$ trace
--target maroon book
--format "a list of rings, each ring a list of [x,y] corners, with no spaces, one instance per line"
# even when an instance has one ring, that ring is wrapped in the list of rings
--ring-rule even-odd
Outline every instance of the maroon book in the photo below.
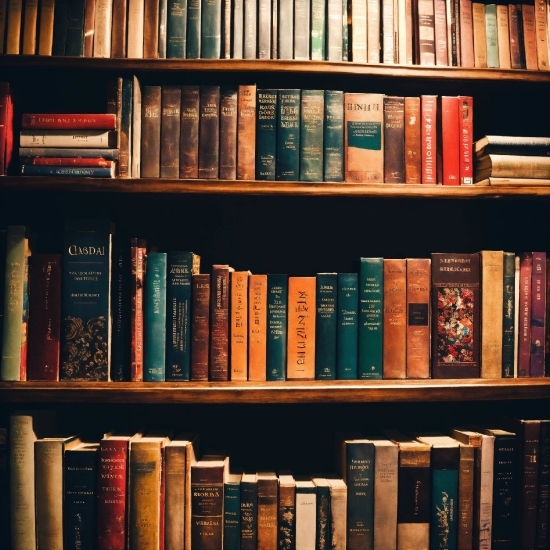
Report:
[[[384,108],[384,183],[405,183],[405,126],[404,113],[405,109],[404,105],[405,101],[404,97],[385,96],[383,104]]]
[[[211,299],[210,303],[211,313],[210,350],[210,360],[209,379],[215,381],[225,381],[229,380],[229,272],[234,270],[227,265],[219,265],[217,264],[212,266],[211,283]]]
[[[35,254],[30,258],[29,297],[29,318],[28,335],[27,380],[59,380],[60,350],[60,315],[61,293],[61,254]]]
[[[209,342],[210,328],[209,324],[210,316],[210,274],[196,274],[192,276],[192,302],[191,325],[191,370],[190,379],[193,381],[207,381],[209,372]]]
[[[22,114],[22,129],[68,129],[72,130],[81,129],[93,129],[116,130],[116,115],[112,114],[98,114]]]
[[[518,377],[530,377],[530,371],[531,323],[531,289],[532,267],[532,255],[529,251],[520,255],[520,273],[519,318],[518,359]]]
[[[546,286],[546,252],[532,252],[531,306],[531,340],[530,377],[545,377],[545,357],[544,353],[545,333]]]
[[[480,286],[480,263],[479,254],[432,253],[432,309],[433,313],[432,356],[432,378],[474,378],[480,376]]]

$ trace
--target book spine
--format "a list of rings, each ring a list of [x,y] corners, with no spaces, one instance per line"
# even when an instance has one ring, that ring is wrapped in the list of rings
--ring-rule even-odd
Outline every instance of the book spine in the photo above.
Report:
[[[111,40],[111,58],[126,58],[127,16],[128,0],[113,0],[112,15]]]
[[[253,180],[255,176],[256,136],[256,85],[239,85],[238,94],[237,133],[237,180]]]
[[[120,114],[120,119],[118,127],[119,141],[119,161],[117,165],[117,175],[120,177],[130,177],[131,157],[132,121],[132,107],[133,81],[129,78],[122,78]]]
[[[22,175],[39,176],[71,176],[94,177],[105,177],[109,178],[114,176],[113,168],[101,167],[56,167],[41,165],[22,165],[20,171]]]
[[[241,518],[241,495],[240,497],[241,488],[240,483],[225,483],[224,488],[224,527],[223,550],[240,550]]]
[[[93,57],[93,45],[95,21],[95,8],[96,0],[87,0],[85,8],[84,25],[83,50],[83,56],[88,57]],[[42,2],[42,6],[41,15],[43,12],[45,2]],[[51,56],[51,43],[49,49],[49,53]],[[40,37],[41,30],[40,29],[39,35]],[[51,2],[52,6],[53,9],[53,2]],[[39,43],[39,48],[42,46]],[[53,13],[52,15],[52,22],[53,20]]]
[[[337,345],[337,293],[338,277],[336,273],[322,273],[317,275],[316,280],[316,336],[315,338],[317,343],[315,357],[315,379],[320,380],[332,380],[336,379],[336,369],[337,359],[336,355]]]
[[[257,535],[257,547],[267,550],[277,550],[278,534],[277,516],[278,510],[278,480],[275,476],[273,479],[262,479],[260,476],[257,483],[258,492],[257,496],[258,516],[257,524],[258,528]]]
[[[220,179],[235,180],[237,176],[237,133],[238,91],[236,87],[222,86],[220,94],[220,144],[219,175]]]
[[[473,542],[474,495],[474,446],[467,444],[460,444],[459,466],[458,479],[459,489],[458,502],[457,549],[462,550],[471,549]]]
[[[326,33],[326,59],[330,61],[342,61],[342,0],[327,0]],[[287,28],[285,25],[283,28]]]
[[[230,379],[244,381],[248,380],[248,285],[249,273],[240,271],[230,273],[231,287],[230,312],[230,366],[231,370]]]
[[[417,5],[418,15],[418,37],[419,65],[432,66],[436,64],[435,57],[435,29],[434,4],[428,0],[419,0]]]
[[[494,451],[494,436],[483,435],[480,451],[477,459],[478,463],[476,477],[476,494],[479,494],[479,503],[476,512],[476,529],[474,532],[474,543],[481,550],[490,550],[492,538],[492,518],[493,496]]]
[[[382,58],[382,63],[387,64],[394,64],[395,62],[394,58],[395,54],[394,27],[394,15],[393,2],[390,0],[382,0],[380,9],[382,13],[381,19],[381,41],[382,50],[381,54]]]
[[[459,96],[459,108],[458,112],[459,130],[460,149],[459,158],[459,181],[460,185],[473,184],[473,161],[472,157],[473,153],[473,98],[470,96]]]
[[[128,0],[128,21],[127,52],[127,58],[143,58],[144,28],[144,0]]]
[[[474,38],[474,66],[477,68],[487,68],[487,45],[485,19],[485,5],[478,2],[472,2],[473,40]]]
[[[448,48],[453,45],[447,43],[446,0],[434,0],[434,41],[435,63],[438,66],[448,66]]]
[[[302,60],[306,60],[310,59],[310,38],[311,0],[294,0],[294,59]]]
[[[358,345],[358,303],[359,299],[358,282],[358,274],[354,273],[338,273],[337,304],[337,369],[336,367],[337,378],[343,380],[353,380],[357,379],[357,367],[358,359],[357,355]]]
[[[384,110],[384,183],[402,183],[405,181],[404,134],[404,97],[385,96],[383,100]]]
[[[83,56],[83,38],[84,26],[85,4],[84,0],[70,2],[69,7],[67,29],[66,48],[65,55],[70,56]],[[35,46],[31,47],[32,51],[27,53],[34,53]],[[34,26],[36,29],[36,21],[34,21]]]
[[[196,381],[208,381],[209,354],[210,288],[210,275],[204,274],[197,274],[192,276],[192,294],[191,333],[191,380]]]
[[[167,52],[166,58],[178,58],[182,59],[186,57],[187,27],[187,0],[168,0],[167,11],[167,38],[166,42]]]
[[[511,68],[510,51],[510,33],[509,28],[508,5],[496,5],[497,25],[497,35],[499,59],[499,67],[502,69],[507,69]]]
[[[284,274],[269,274],[267,278],[267,349],[266,376],[268,381],[280,381],[286,379],[287,319],[288,314],[287,310],[288,298],[288,275]]]
[[[341,61],[348,61],[349,57],[348,46],[349,48],[349,42],[348,17],[348,13],[347,0],[342,0],[342,57]]]
[[[130,318],[130,370],[130,381],[143,381],[143,290],[145,270],[145,259],[146,251],[145,246],[136,239],[132,239],[131,246],[131,271],[130,294],[131,309]]]
[[[460,40],[460,64],[464,67],[474,67],[475,62],[474,57],[473,26],[472,1],[470,0],[460,0],[458,4],[459,18],[457,30],[457,34]]]
[[[219,115],[220,93],[220,86],[215,86],[205,85],[200,87],[200,115],[199,136],[198,177],[204,179],[214,179],[218,178],[219,172]]]
[[[299,487],[297,483],[296,492],[296,549],[305,548],[315,548],[316,522],[316,496],[315,487]]]
[[[276,176],[276,146],[277,102],[277,89],[265,89],[257,88],[256,135],[255,176],[257,180],[267,180],[274,181]]]
[[[161,128],[161,86],[144,86],[142,90],[142,109],[141,132],[141,177],[150,178],[158,178],[160,175],[160,150]]]
[[[460,185],[460,167],[459,169],[461,145],[459,133],[459,124],[461,112],[459,109],[459,97],[441,96],[441,129],[442,159],[443,185]]]
[[[397,548],[397,529],[398,489],[398,458],[399,450],[397,445],[379,445],[375,443],[374,448],[374,548],[382,550]]]
[[[323,181],[323,129],[324,107],[324,90],[302,90],[301,97],[300,120],[300,156],[299,161],[301,181]]]
[[[351,35],[350,45],[351,61],[359,63],[367,63],[367,0],[351,0],[348,5],[349,16],[352,22],[350,26]]]
[[[518,10],[518,4],[509,4],[508,7],[509,23],[510,45],[510,56],[511,60],[510,64],[511,68],[516,69],[525,68],[522,62],[522,54],[520,46],[523,44],[520,41],[520,26],[521,10]]]
[[[30,270],[28,342],[27,380],[59,380],[60,324],[61,313],[60,309],[61,299],[61,256],[40,254],[31,258]]]
[[[168,0],[160,0],[158,7],[158,50],[157,54],[158,58],[166,59],[167,43],[167,19],[168,15],[167,11],[168,7]]]
[[[487,66],[490,68],[499,68],[498,42],[496,8],[496,4],[486,4],[485,9],[486,44],[487,54]]]
[[[18,151],[20,158],[31,158],[38,157],[53,158],[70,159],[80,157],[83,159],[101,158],[105,160],[118,160],[119,156],[119,149],[108,148],[104,149],[96,148],[58,148],[24,147],[20,147]]]
[[[199,177],[198,163],[199,153],[199,131],[200,91],[198,86],[182,86],[182,96],[180,112],[181,116],[180,129],[181,133],[180,142],[180,173],[179,177],[182,179],[195,179]]]
[[[160,0],[144,0],[144,25],[143,48],[143,58],[154,59],[158,58],[159,36],[159,12]]]
[[[545,358],[544,354],[545,328],[546,290],[546,252],[533,252],[532,257],[531,305],[531,342],[530,365],[530,377],[544,377],[545,373]]]
[[[211,274],[210,322],[209,379],[215,381],[225,381],[229,380],[229,267],[224,265],[214,265]]]
[[[342,182],[344,177],[344,95],[342,91],[325,90],[324,107],[324,126],[323,131],[324,135],[323,148],[323,172],[324,176],[323,181],[332,182]]]
[[[258,520],[258,489],[256,481],[250,482],[241,481],[241,550],[255,550],[257,546]]]
[[[317,505],[316,516],[316,548],[320,550],[331,550],[330,547],[330,488],[328,485],[324,486],[316,485],[316,501]]]
[[[518,354],[518,377],[530,377],[530,357],[531,335],[531,303],[532,253],[522,253],[520,256],[520,290],[519,301],[520,323],[518,329],[519,333]]]
[[[222,5],[222,12],[223,16],[222,21],[222,37],[221,54],[223,58],[227,59],[231,59],[232,47],[232,17],[233,15],[232,10],[233,8],[231,0],[223,0]]]
[[[277,146],[276,151],[276,179],[282,181],[299,181],[299,175],[300,131],[300,89],[283,90],[279,89],[278,94],[277,121],[276,142]]]
[[[421,118],[422,122],[421,129],[421,142],[422,146],[421,150],[422,184],[437,184],[437,157],[436,153],[437,145],[437,126],[435,122],[437,119],[437,100],[436,96],[426,96],[421,96]]]
[[[325,32],[326,24],[326,7],[325,0],[312,0],[311,5],[311,24],[310,45],[311,59],[320,61],[325,59],[326,41],[326,36]]]
[[[503,325],[502,348],[502,378],[514,378],[514,333],[517,328],[515,324],[515,257],[514,253],[504,252],[503,277]]]
[[[167,267],[167,253],[150,252],[148,256],[144,292],[145,299],[144,304],[144,354],[143,359],[144,381],[152,381],[159,382],[165,380],[165,363],[166,349],[165,345],[166,335],[166,289]]]
[[[244,9],[243,0],[234,0],[232,8],[233,8],[232,23],[232,39],[231,50],[233,59],[243,59],[244,53],[244,31],[243,27],[244,23]]]
[[[420,97],[405,97],[404,102],[404,116],[405,120],[404,127],[404,146],[405,184],[416,184],[421,183],[421,124]]]
[[[26,0],[25,3],[24,13],[23,30],[22,53],[33,55],[36,53],[36,36],[38,13],[38,0]]]
[[[22,130],[20,133],[20,147],[36,147],[77,148],[109,148],[114,146],[115,135],[112,131],[89,130],[80,131],[76,133],[70,130],[42,130],[38,131]]]
[[[221,55],[221,26],[222,12],[220,0],[201,0],[201,24],[200,57],[207,59],[220,59]]]
[[[536,46],[537,54],[537,65],[539,70],[548,70],[549,66],[548,35],[547,4],[545,0],[536,0],[535,5]]]
[[[54,17],[53,36],[52,55],[65,55],[68,17],[68,7],[69,3],[68,0],[56,0],[55,2]]]
[[[161,124],[160,147],[160,177],[178,179],[180,170],[179,164],[180,150],[180,123],[181,87],[177,86],[163,86],[161,90]]]
[[[522,21],[524,46],[525,62],[525,68],[529,70],[538,70],[536,37],[536,32],[535,9],[534,5],[524,4],[522,6]]]
[[[193,59],[197,59],[201,57],[201,0],[188,0],[187,9],[187,30],[186,53],[186,58]]]
[[[95,11],[94,33],[93,54],[94,57],[98,57],[107,58],[111,57],[111,43],[112,11],[112,0],[96,0]],[[54,50],[55,48],[55,34],[54,36]]]
[[[249,362],[248,371],[248,379],[252,381],[266,381],[267,333],[267,275],[249,275],[248,318],[249,325],[248,342],[248,358]]]
[[[271,59],[278,59],[278,42],[277,38],[279,34],[279,0],[271,0],[271,37],[272,35],[271,44]]]
[[[7,9],[6,47],[5,48],[5,53],[10,54],[20,54],[21,30],[21,25],[23,18],[23,0],[14,0],[9,2]]]
[[[295,550],[295,518],[296,514],[295,493],[295,485],[280,485],[279,487],[278,521],[279,528],[278,539],[278,548],[281,550]]]
[[[541,421],[540,445],[539,460],[539,484],[537,502],[537,539],[535,548],[544,548],[548,546],[549,534],[550,510],[550,422],[546,421]]]
[[[257,48],[257,35],[258,13],[258,7],[257,2],[249,0],[243,0],[243,59],[256,59],[258,51]]]
[[[53,41],[54,15],[54,0],[44,0],[41,2],[40,13],[40,19],[38,33],[38,54],[43,55],[52,55]]]
[[[165,456],[165,544],[165,550],[171,550],[177,548],[184,548],[184,522],[182,519],[185,513],[185,495],[188,489],[186,479],[187,472],[186,461],[186,446],[180,445],[167,445],[164,450]]]
[[[257,59],[270,59],[271,55],[271,0],[259,0],[257,7]]]

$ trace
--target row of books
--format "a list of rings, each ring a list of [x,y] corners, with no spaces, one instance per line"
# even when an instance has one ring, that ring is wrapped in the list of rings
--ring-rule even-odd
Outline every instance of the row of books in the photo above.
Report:
[[[199,436],[191,434],[174,435],[168,431],[108,433],[100,441],[84,442],[77,435],[46,437],[40,432],[37,414],[30,411],[10,414],[10,468],[12,548],[96,548],[100,550],[150,547],[197,550],[286,549],[329,550],[400,549],[546,548],[548,543],[548,489],[550,482],[550,420],[521,420],[506,418],[485,427],[453,428],[447,432],[403,432],[393,429],[384,430],[378,437],[336,435],[336,473],[305,476],[271,471],[231,473],[228,455],[199,454]]]
[[[61,3],[43,2],[40,6],[33,0],[10,0],[8,9],[0,10],[0,53],[125,58],[183,58],[286,59],[344,61],[372,63],[514,68],[548,70],[548,8],[543,0],[530,4],[485,4],[471,1],[425,0],[414,2],[382,0],[303,0],[261,1],[257,4],[249,0],[234,2],[229,0],[201,1],[190,4],[165,0],[128,0],[124,2],[109,0],[82,0]]]
[[[119,173],[132,177],[202,179],[380,183],[420,183],[454,185],[473,183],[473,98],[468,96],[435,96],[409,97],[327,90],[265,89],[254,85],[226,86],[145,86],[140,90],[136,79],[124,78],[122,83],[123,95],[119,132],[120,156]],[[23,125],[20,138],[21,173],[26,174],[55,175],[109,175],[104,168],[77,169],[63,166],[60,158],[74,153],[76,146],[89,157],[97,147],[111,147],[109,131],[100,132],[91,124],[89,129],[79,129],[76,134],[60,115],[50,115],[58,118],[48,128]],[[94,122],[106,115],[80,115]],[[48,121],[46,113],[25,116]],[[35,158],[53,156],[57,165],[51,160]]]
[[[8,167],[10,163],[13,151],[13,132],[11,131],[13,118],[13,103],[8,82],[0,82],[0,176],[6,175]]]
[[[483,251],[479,254],[434,253],[431,258],[403,259],[360,258],[358,273],[320,273],[313,277],[300,277],[283,274],[253,274],[222,264],[213,265],[210,273],[200,273],[200,257],[191,252],[161,252],[147,249],[146,241],[134,238],[128,247],[111,246],[112,225],[104,221],[83,220],[66,222],[63,254],[32,254],[33,247],[25,226],[9,226],[6,237],[2,289],[3,329],[1,375],[2,380],[47,380],[216,381],[353,380],[360,379],[545,377],[550,336],[547,318],[550,275],[545,252],[516,254],[500,251]]]

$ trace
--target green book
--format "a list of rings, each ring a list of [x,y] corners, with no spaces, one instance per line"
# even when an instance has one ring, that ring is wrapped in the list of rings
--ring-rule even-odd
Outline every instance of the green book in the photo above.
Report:
[[[187,0],[168,0],[167,13],[167,38],[166,42],[167,52],[167,58],[186,58],[187,26]]]
[[[277,122],[276,179],[282,181],[299,181],[300,128],[300,89],[278,89]]]
[[[316,279],[316,332],[315,379],[322,380],[332,380],[336,379],[336,350],[337,344],[336,340],[337,330],[337,311],[336,313],[338,277],[337,273],[318,273]]]
[[[358,340],[358,379],[382,379],[383,355],[383,258],[361,258],[359,276],[359,317]]]
[[[288,290],[288,274],[268,274],[267,281],[268,300],[267,321],[267,354],[266,377],[268,381],[280,381],[286,379],[287,316]]]
[[[197,59],[201,57],[201,0],[189,0],[187,7],[187,30],[186,53],[186,58]]]
[[[269,180],[274,181],[276,176],[276,155],[277,143],[276,139],[277,119],[277,89],[257,89],[257,105],[256,114],[257,118],[256,129],[256,161],[255,171],[257,180]]]
[[[515,253],[504,252],[503,311],[503,334],[502,357],[502,378],[514,378],[514,335],[515,329],[514,325],[515,313]]]
[[[241,522],[241,497],[240,495],[242,474],[229,474],[224,484],[224,527],[223,550],[240,550]]]
[[[323,180],[323,137],[324,115],[324,90],[302,90],[301,97],[300,122],[300,181],[314,181],[319,182]]]
[[[222,13],[221,0],[201,0],[201,38],[200,57],[204,59],[220,59],[221,55],[221,23]]]
[[[324,181],[331,182],[342,182],[344,179],[344,95],[343,91],[339,91],[325,90],[324,115],[324,146],[323,163]]]
[[[339,273],[338,278],[337,301],[337,379],[352,380],[357,379],[358,350],[358,274],[354,273]]]
[[[326,60],[325,52],[326,44],[325,46],[326,36],[325,32],[326,24],[326,9],[325,0],[311,0],[311,20],[310,43],[310,55],[312,60]]]
[[[497,27],[496,4],[485,4],[486,45],[487,55],[487,66],[490,68],[499,68],[499,59],[498,40]]]
[[[143,380],[157,382],[165,380],[166,332],[166,293],[167,253],[149,252],[147,259],[147,269],[144,288],[144,337]]]

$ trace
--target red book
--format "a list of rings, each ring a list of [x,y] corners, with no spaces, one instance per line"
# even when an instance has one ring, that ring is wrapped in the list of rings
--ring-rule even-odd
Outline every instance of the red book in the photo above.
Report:
[[[190,379],[193,381],[207,381],[209,372],[209,348],[210,326],[210,274],[194,274],[192,277],[192,300],[191,323],[191,368]]]
[[[532,268],[532,254],[528,252],[520,254],[520,284],[519,307],[520,316],[519,327],[518,360],[518,377],[530,377],[530,356],[531,336],[530,332],[531,316],[531,290]]]
[[[437,145],[437,96],[433,95],[425,95],[421,97],[421,110],[422,122],[421,131],[422,153],[422,184],[437,184],[437,157],[436,153]]]
[[[458,97],[441,96],[440,100],[441,106],[441,119],[442,166],[442,181],[443,185],[460,185],[459,170],[460,146],[459,131],[459,102]]]
[[[470,96],[459,96],[459,114],[458,112],[459,126],[460,152],[459,157],[459,181],[461,185],[473,184],[473,160],[472,156],[473,152],[473,98]]]
[[[545,359],[544,354],[545,332],[546,285],[546,252],[532,252],[532,259],[531,300],[531,340],[530,377],[543,377],[545,374]]]
[[[101,114],[22,114],[22,129],[87,129],[110,130],[116,129],[116,115],[112,114],[103,113]]]
[[[61,274],[61,254],[37,254],[30,257],[29,300],[28,351],[27,364],[27,380],[59,380],[60,334]]]
[[[130,325],[131,340],[130,351],[131,381],[143,381],[143,286],[145,274],[146,258],[146,241],[132,237],[130,250],[131,258],[131,279],[130,290],[131,302]]]
[[[113,164],[113,160],[108,160],[101,158],[91,158],[69,157],[65,158],[61,157],[20,157],[21,164],[30,165],[53,166],[68,166],[91,167],[106,167],[111,168]]]

